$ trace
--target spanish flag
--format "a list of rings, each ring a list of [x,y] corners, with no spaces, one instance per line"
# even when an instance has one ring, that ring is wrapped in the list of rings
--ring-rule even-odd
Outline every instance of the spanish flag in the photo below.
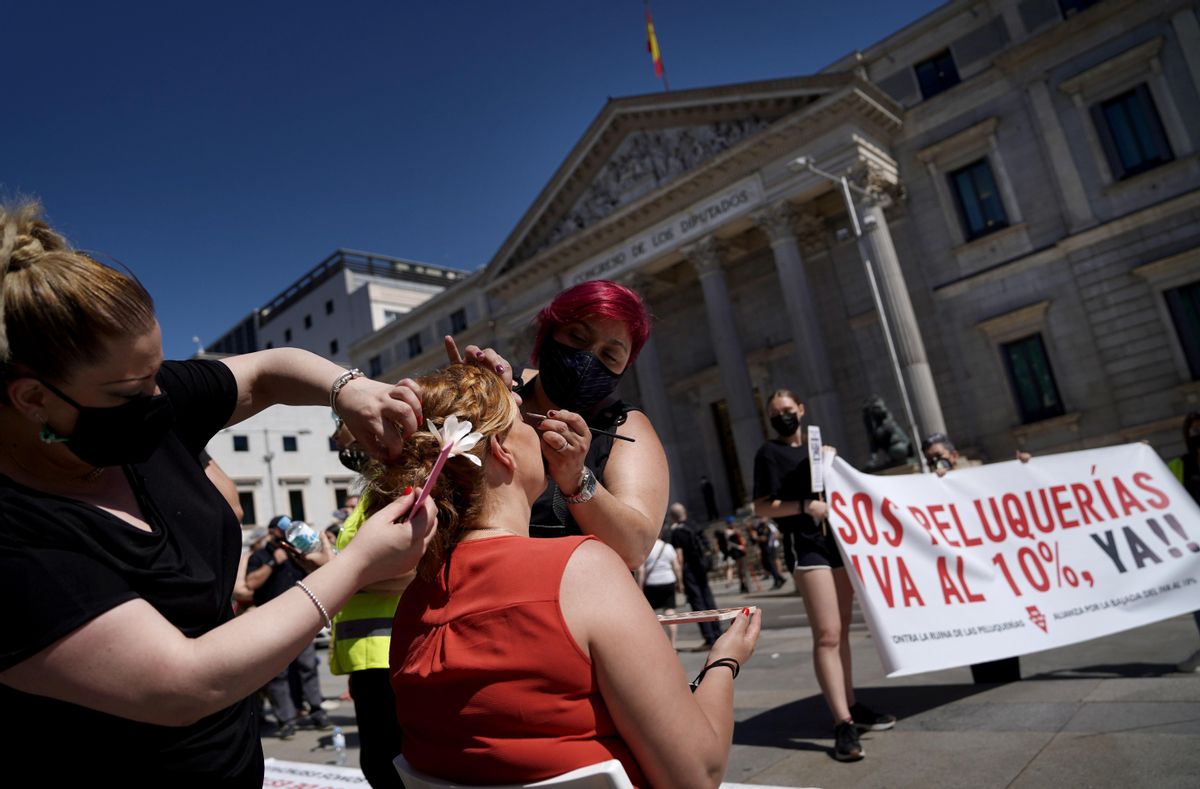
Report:
[[[653,63],[655,75],[660,78],[664,79],[665,86],[665,71],[658,42],[656,37],[650,9],[648,3],[645,10],[646,12],[646,22],[648,45],[648,52],[650,53]]]

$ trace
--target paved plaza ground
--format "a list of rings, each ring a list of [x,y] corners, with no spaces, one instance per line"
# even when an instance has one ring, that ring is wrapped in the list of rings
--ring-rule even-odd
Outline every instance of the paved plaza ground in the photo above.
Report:
[[[863,702],[901,718],[893,731],[864,734],[865,760],[850,764],[837,763],[830,755],[832,727],[811,666],[812,637],[803,619],[802,603],[788,585],[778,592],[744,595],[717,588],[719,605],[762,604],[767,623],[755,654],[737,679],[735,700],[737,723],[726,781],[786,787],[1085,787],[1200,787],[1200,674],[1178,674],[1174,665],[1200,647],[1200,636],[1190,615],[1091,641],[1021,657],[1022,682],[1001,686],[973,686],[967,667],[893,679],[885,678],[869,633],[861,626],[852,633],[856,682]],[[267,757],[324,764],[334,761],[328,732],[303,731],[286,743],[270,735],[269,725],[262,740]],[[357,741],[352,702],[341,702],[329,715],[347,731],[348,764],[357,764]],[[345,689],[345,679],[323,673],[323,692],[332,701]],[[682,651],[679,655],[690,677],[702,666],[704,654]],[[700,643],[696,626],[682,627],[678,646],[685,648]]]

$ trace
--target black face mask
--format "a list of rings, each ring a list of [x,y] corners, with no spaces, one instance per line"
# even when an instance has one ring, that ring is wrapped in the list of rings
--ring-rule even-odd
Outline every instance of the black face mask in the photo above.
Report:
[[[577,412],[587,412],[610,396],[615,390],[622,376],[612,372],[592,353],[564,345],[549,337],[543,343],[539,358],[539,379],[546,394],[557,407]]]
[[[369,455],[355,443],[340,450],[338,456],[339,460],[345,468],[360,474],[370,459]]]
[[[773,429],[782,437],[788,437],[794,435],[800,426],[800,418],[796,412],[784,412],[770,417],[770,423]]]
[[[173,408],[166,395],[143,396],[118,406],[110,407],[87,407],[79,404],[49,383],[40,381],[49,389],[79,412],[73,434],[65,439],[56,437],[48,429],[43,432],[43,440],[48,443],[65,442],[67,447],[83,461],[97,467],[117,466],[145,462],[161,444],[174,424]]]

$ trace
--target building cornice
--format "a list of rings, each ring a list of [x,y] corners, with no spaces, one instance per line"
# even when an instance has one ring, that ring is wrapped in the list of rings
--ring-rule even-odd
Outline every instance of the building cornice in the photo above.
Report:
[[[1154,3],[1143,0],[1105,0],[1002,52],[993,61],[998,68],[1010,73],[1032,68],[1039,69],[1042,58],[1051,57],[1057,64],[1061,59],[1061,54],[1071,40],[1076,40],[1075,46],[1094,46],[1112,38],[1111,26],[1116,26],[1123,30],[1129,30],[1145,21],[1190,3],[1185,0],[1160,0]]]

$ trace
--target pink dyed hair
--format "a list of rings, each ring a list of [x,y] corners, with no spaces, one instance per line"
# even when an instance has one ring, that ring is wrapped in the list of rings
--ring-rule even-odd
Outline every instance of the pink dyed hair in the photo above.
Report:
[[[540,350],[545,340],[561,326],[591,316],[620,320],[628,329],[632,340],[628,364],[632,365],[649,337],[652,319],[641,297],[634,291],[618,283],[608,280],[593,280],[578,284],[560,292],[536,317],[537,332],[531,358],[532,364],[537,365]]]

